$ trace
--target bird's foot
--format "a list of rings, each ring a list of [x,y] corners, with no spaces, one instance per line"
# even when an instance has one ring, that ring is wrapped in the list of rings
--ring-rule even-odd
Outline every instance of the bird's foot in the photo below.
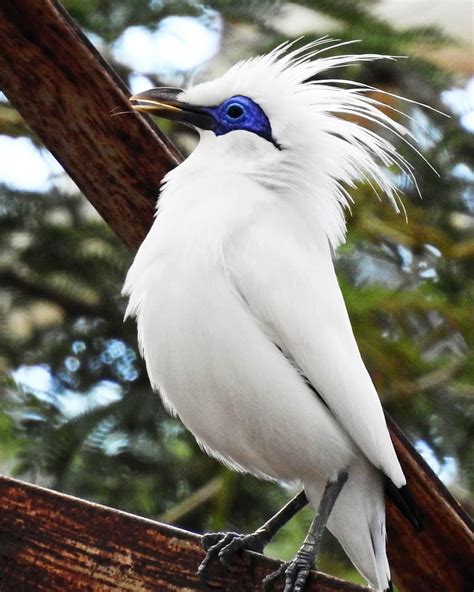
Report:
[[[278,569],[266,576],[263,580],[262,585],[264,592],[269,592],[273,589],[273,585],[275,581],[279,579],[284,573],[285,575],[286,570],[289,566],[289,562],[282,562]]]
[[[312,554],[300,549],[295,558],[290,562],[283,562],[277,570],[264,578],[263,583],[263,588],[265,592],[270,591],[275,581],[285,574],[285,583],[284,592],[302,592],[304,588],[307,578],[311,570],[315,568],[315,560]]]
[[[232,571],[232,559],[235,554],[244,549],[261,553],[267,542],[266,538],[259,532],[247,535],[231,532],[226,533],[215,533],[203,535],[201,541],[202,545],[207,552],[206,556],[198,568],[198,575],[204,578],[211,562],[216,559],[230,571]]]

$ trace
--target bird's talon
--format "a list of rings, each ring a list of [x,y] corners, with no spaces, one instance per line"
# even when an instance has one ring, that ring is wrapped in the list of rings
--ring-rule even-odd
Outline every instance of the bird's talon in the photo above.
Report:
[[[218,558],[221,563],[226,569],[230,570],[233,555],[239,550],[239,547],[231,544],[221,550],[218,555]]]
[[[219,551],[218,558],[220,562],[227,570],[231,571],[231,560],[232,554],[228,552],[226,552],[224,548],[223,550]]]
[[[206,551],[219,542],[225,535],[225,533],[209,533],[211,534],[206,534],[202,535],[201,540],[201,544]]]
[[[284,592],[302,592],[309,574],[314,565],[313,559],[302,555],[298,555],[288,566],[286,570],[286,574]]]
[[[206,557],[202,562],[198,569],[198,575],[202,578],[209,567],[210,563],[217,558],[222,565],[228,570],[233,573],[238,573],[242,570],[232,568],[232,557],[241,550],[246,549],[256,550],[259,546],[252,535],[247,536],[232,532],[228,533],[215,533],[203,535],[201,539],[201,543],[206,552]]]
[[[207,551],[206,557],[204,559],[201,563],[197,571],[197,573],[200,578],[205,579],[205,575],[208,569],[211,562],[214,558],[219,552],[221,548],[221,540],[219,540],[206,549]]]
[[[288,562],[282,562],[277,570],[276,570],[265,577],[262,583],[264,592],[269,592],[272,586],[276,580],[286,573],[286,571],[289,566]]]
[[[210,563],[210,557],[206,556],[199,566],[197,571],[197,575],[202,579],[205,579],[205,575],[207,571],[209,563]]]

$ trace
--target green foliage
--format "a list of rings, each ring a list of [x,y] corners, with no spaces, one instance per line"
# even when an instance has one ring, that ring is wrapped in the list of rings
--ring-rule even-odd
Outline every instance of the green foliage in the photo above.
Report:
[[[4,373],[0,411],[0,465],[8,472],[14,462],[16,475],[47,483],[66,492],[151,517],[170,516],[181,526],[195,530],[227,528],[249,531],[271,515],[291,495],[288,490],[228,471],[202,453],[178,421],[169,417],[149,386],[144,365],[137,351],[135,325],[122,322],[125,304],[119,293],[131,257],[79,194],[60,181],[42,193],[23,192],[0,186],[0,367]],[[453,172],[459,162],[473,168],[472,137],[455,121],[390,98],[390,105],[414,116],[413,129],[422,140],[423,153],[439,172],[439,178],[403,144],[399,149],[415,166],[423,201],[411,184],[404,184],[409,222],[375,199],[369,186],[354,191],[355,206],[349,222],[349,240],[337,256],[338,273],[361,351],[387,408],[415,442],[425,442],[442,467],[453,458],[457,471],[454,488],[466,505],[474,484],[473,431],[474,359],[466,354],[473,342],[474,258],[472,188]],[[402,32],[371,15],[372,1],[308,0],[300,3],[337,19],[334,34],[343,40],[362,39],[351,51],[411,55],[420,44],[440,45],[447,39],[435,29],[407,29]],[[130,26],[141,25],[154,29],[163,17],[173,14],[202,16],[204,5],[194,1],[68,0],[64,4],[84,29],[99,36],[107,48]],[[439,107],[439,92],[451,84],[450,74],[419,57],[407,60],[369,64],[338,73]],[[247,1],[238,3],[215,0],[205,5],[223,13],[226,34],[223,39],[223,56],[229,49],[227,39],[248,39],[239,50],[243,58],[274,46],[283,38],[272,26],[268,13],[279,9],[280,3]],[[290,557],[303,537],[311,515],[303,511],[268,548],[275,556]],[[42,367],[49,380],[46,390],[20,387],[11,378],[13,370],[27,366]],[[1,103],[0,126],[2,134],[32,136],[11,106]],[[335,542],[330,540],[320,567],[353,577],[350,566],[337,556]],[[183,132],[170,128],[173,138],[182,143]],[[259,33],[255,37],[243,36],[251,29]],[[120,65],[120,73],[133,74]]]

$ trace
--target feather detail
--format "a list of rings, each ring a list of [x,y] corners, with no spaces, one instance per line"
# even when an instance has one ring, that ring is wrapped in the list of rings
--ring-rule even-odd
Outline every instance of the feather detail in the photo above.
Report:
[[[227,71],[220,79],[200,84],[184,92],[185,101],[198,105],[215,105],[237,93],[250,97],[262,107],[272,123],[274,137],[282,149],[281,157],[267,167],[260,164],[256,174],[263,183],[281,191],[295,191],[295,180],[299,179],[305,193],[310,187],[329,188],[314,197],[322,201],[320,212],[326,234],[334,250],[345,238],[344,209],[349,207],[351,199],[347,189],[359,181],[368,181],[378,196],[378,191],[385,194],[396,211],[404,210],[400,192],[395,183],[391,168],[399,169],[417,187],[412,165],[399,152],[385,134],[390,133],[402,140],[423,158],[414,145],[416,141],[408,128],[385,113],[387,106],[369,94],[378,89],[371,86],[349,81],[322,77],[327,71],[376,60],[395,60],[395,56],[371,54],[324,56],[326,52],[350,44],[325,37],[296,48],[293,41],[284,43],[268,54],[240,62]],[[368,126],[364,126],[348,117],[367,122]],[[389,107],[396,114],[401,114],[397,109]],[[383,93],[401,100],[399,96]],[[377,127],[384,135],[372,129]]]
[[[200,144],[184,162],[166,176],[154,223],[130,268],[123,292],[130,297],[126,315],[137,316],[139,342],[152,386],[159,391],[168,410],[179,416],[207,452],[233,468],[265,478],[301,484],[315,508],[328,480],[345,470],[350,475],[327,523],[359,570],[381,592],[390,588],[390,573],[385,548],[385,515],[382,472],[393,483],[388,490],[415,525],[418,519],[404,488],[405,478],[393,447],[376,390],[360,356],[330,254],[345,238],[345,211],[351,204],[350,189],[363,180],[386,196],[398,212],[399,195],[391,169],[398,168],[416,185],[412,168],[386,136],[388,132],[412,145],[413,137],[404,125],[389,116],[381,102],[370,95],[372,87],[322,76],[326,71],[374,60],[395,58],[373,54],[328,56],[325,52],[346,45],[325,37],[298,48],[286,42],[269,54],[237,64],[220,78],[185,90],[178,99],[195,106],[213,107],[234,96],[248,97],[263,110],[271,126],[272,143],[248,129],[232,129],[231,133],[216,135],[208,128],[202,131]]]

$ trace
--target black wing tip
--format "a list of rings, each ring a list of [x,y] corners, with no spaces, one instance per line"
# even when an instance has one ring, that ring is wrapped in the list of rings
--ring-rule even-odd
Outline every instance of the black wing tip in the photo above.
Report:
[[[396,487],[391,480],[387,476],[385,483],[385,488],[387,496],[392,500],[397,507],[412,525],[415,531],[419,534],[423,529],[423,518],[415,502],[407,485],[405,485],[400,488]]]
[[[398,490],[401,496],[405,502],[407,509],[407,513],[405,514],[409,520],[412,524],[417,533],[419,533],[423,530],[424,524],[423,516],[416,504],[411,494],[409,487],[406,485]]]
[[[387,592],[393,592],[393,587],[391,579],[388,583],[388,588],[384,591]]]

